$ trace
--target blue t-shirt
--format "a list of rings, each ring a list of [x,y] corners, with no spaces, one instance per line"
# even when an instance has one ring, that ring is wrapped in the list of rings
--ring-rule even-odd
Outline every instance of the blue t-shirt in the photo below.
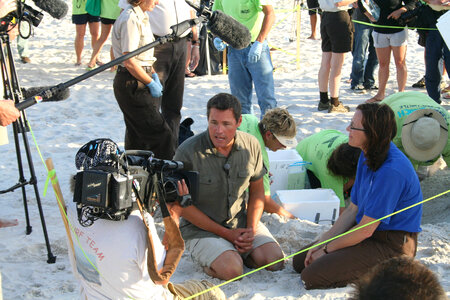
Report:
[[[358,211],[355,222],[359,223],[364,215],[376,219],[378,219],[422,201],[422,194],[419,181],[411,163],[403,153],[391,142],[387,158],[381,167],[374,173],[365,163],[366,159],[362,151],[358,162],[356,178],[351,194],[351,201],[358,206]],[[411,232],[420,232],[421,228],[422,204],[421,204],[382,220],[376,230],[380,231],[391,230],[397,230]]]

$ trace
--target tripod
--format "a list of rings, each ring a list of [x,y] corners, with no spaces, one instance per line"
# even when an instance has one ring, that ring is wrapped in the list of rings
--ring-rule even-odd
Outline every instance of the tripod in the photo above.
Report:
[[[26,189],[26,185],[33,185],[37,204],[47,249],[47,263],[55,263],[56,257],[52,254],[46,228],[45,220],[42,208],[31,154],[27,136],[28,126],[25,112],[23,110],[18,118],[13,124],[13,130],[16,154],[19,174],[19,182],[7,189],[0,191],[0,194],[11,192],[18,188],[21,188],[26,221],[26,234],[29,235],[32,231],[32,227],[30,224],[28,209]],[[17,104],[23,99],[11,51],[9,37],[7,33],[0,33],[0,62],[3,81],[4,93],[4,98],[13,100]],[[27,181],[24,176],[21,149],[19,139],[19,134],[21,134],[30,173],[30,179]]]

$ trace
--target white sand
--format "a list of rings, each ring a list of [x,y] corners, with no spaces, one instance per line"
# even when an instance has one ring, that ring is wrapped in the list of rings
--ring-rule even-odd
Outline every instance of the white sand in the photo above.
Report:
[[[46,197],[41,197],[52,251],[57,257],[56,264],[46,264],[46,250],[33,189],[28,185],[29,212],[33,231],[31,235],[25,235],[25,218],[20,189],[0,196],[2,206],[0,218],[18,218],[19,226],[0,229],[0,270],[2,275],[4,299],[76,299],[78,294],[77,285],[71,271],[67,255],[66,236],[51,186]],[[93,138],[109,137],[123,147],[124,125],[122,115],[114,98],[112,87],[113,73],[106,71],[70,88],[71,96],[68,100],[58,103],[44,103],[28,108],[27,115],[44,158],[52,157],[66,202],[72,201],[68,183],[69,176],[75,172],[74,156],[79,147]],[[277,68],[275,75],[275,87],[279,106],[287,107],[298,123],[298,140],[323,129],[333,128],[344,131],[354,113],[330,114],[317,112],[318,91],[317,75],[321,57],[320,42],[305,39],[310,34],[308,14],[302,11],[300,71],[295,68],[295,44],[288,41],[291,24],[291,13],[277,13],[277,21],[285,19],[272,30],[269,43],[288,52],[278,51],[273,53],[274,64]],[[21,85],[25,87],[51,85],[67,81],[83,73],[85,67],[74,67],[75,57],[73,41],[75,35],[70,14],[60,21],[53,19],[47,14],[30,41],[32,63],[25,65],[18,62],[16,66]],[[328,290],[306,291],[302,285],[299,276],[292,268],[291,259],[284,270],[277,272],[260,271],[222,288],[230,299],[345,299],[352,287]],[[437,274],[446,291],[450,296],[450,247],[449,243],[450,221],[450,194],[424,204],[424,219],[428,224],[422,224],[423,231],[419,238],[417,258]],[[183,111],[183,117],[194,117],[193,131],[197,134],[206,128],[206,101],[215,94],[229,91],[227,76],[187,78]],[[308,221],[292,220],[287,221],[272,215],[264,215],[262,219],[278,240],[286,254],[293,254],[330,225],[316,225]],[[17,183],[18,175],[14,143],[1,147],[0,172],[1,190]],[[407,84],[408,88],[424,75],[423,49],[417,45],[416,32],[410,32],[407,60],[409,75]],[[425,179],[422,183],[424,198],[449,190],[450,182],[450,171],[441,164],[432,177]],[[356,106],[371,95],[357,95],[349,92],[349,84],[344,82],[349,76],[351,68],[351,55],[347,55],[343,71],[343,78],[340,99],[354,111]],[[192,261],[188,254],[184,254],[173,280],[179,282],[189,278],[203,279],[208,277]],[[28,134],[41,196],[44,190],[46,172],[31,138]],[[394,65],[392,61],[390,79],[388,83],[388,94],[395,92],[396,86]],[[292,1],[277,0],[276,9],[291,9]],[[86,64],[90,54],[89,41],[86,37],[86,49],[83,60]],[[107,62],[109,42],[102,52],[103,60]],[[221,283],[216,279],[210,279],[215,283]],[[260,111],[255,104],[255,112]],[[11,127],[9,134],[12,142]],[[446,109],[450,109],[447,101]]]

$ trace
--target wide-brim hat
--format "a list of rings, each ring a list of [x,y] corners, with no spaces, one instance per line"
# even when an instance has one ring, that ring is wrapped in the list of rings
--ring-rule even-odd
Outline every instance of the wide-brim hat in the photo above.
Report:
[[[419,109],[408,115],[403,124],[402,129],[402,144],[408,156],[416,160],[424,162],[434,159],[439,156],[447,143],[448,139],[448,126],[444,118],[437,110],[431,109]]]
[[[283,136],[278,134],[272,133],[281,144],[287,148],[289,148],[296,147],[297,143],[295,136],[293,137]]]

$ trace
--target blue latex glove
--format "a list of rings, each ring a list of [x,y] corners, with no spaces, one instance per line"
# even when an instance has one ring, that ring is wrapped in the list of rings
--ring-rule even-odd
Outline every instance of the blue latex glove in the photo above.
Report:
[[[156,73],[154,73],[152,74],[152,78],[153,80],[146,86],[149,88],[150,92],[153,97],[157,98],[162,96],[162,86]]]
[[[215,37],[217,38],[214,38],[213,42],[215,47],[218,51],[222,51],[225,50],[226,46],[226,45],[219,37]]]
[[[255,41],[252,45],[248,54],[248,62],[251,63],[255,63],[260,59],[262,51],[263,43],[259,42],[260,41]]]

